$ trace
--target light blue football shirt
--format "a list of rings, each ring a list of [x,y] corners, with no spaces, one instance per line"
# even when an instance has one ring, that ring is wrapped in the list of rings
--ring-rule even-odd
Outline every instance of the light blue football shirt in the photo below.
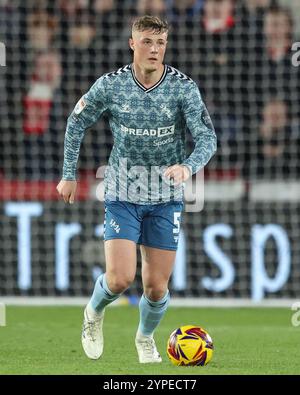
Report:
[[[65,137],[65,143],[63,173],[63,180],[75,180],[77,163],[81,144],[85,131],[97,121],[105,111],[108,115],[110,127],[113,134],[114,143],[105,173],[105,195],[107,199],[123,200],[139,204],[156,204],[173,200],[182,200],[183,187],[170,186],[170,181],[165,179],[162,174],[166,167],[176,164],[182,164],[188,166],[192,174],[204,167],[216,150],[216,135],[211,120],[196,83],[191,79],[173,67],[165,65],[162,77],[153,87],[146,89],[135,77],[132,65],[126,65],[117,71],[101,76],[90,89],[79,101],[68,119]],[[195,144],[193,152],[186,158],[185,143],[187,129],[192,134]]]

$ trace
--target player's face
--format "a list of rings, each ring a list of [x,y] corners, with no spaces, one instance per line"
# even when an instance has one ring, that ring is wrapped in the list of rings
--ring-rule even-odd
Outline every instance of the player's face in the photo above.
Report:
[[[141,67],[148,71],[155,71],[160,67],[163,62],[167,44],[167,32],[158,34],[153,31],[145,31],[141,32],[137,31],[133,31],[132,37],[129,41],[130,46],[134,53],[134,60]]]

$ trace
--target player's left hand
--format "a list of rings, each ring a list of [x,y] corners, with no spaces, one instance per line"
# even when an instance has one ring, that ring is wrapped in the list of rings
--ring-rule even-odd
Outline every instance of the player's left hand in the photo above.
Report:
[[[165,178],[166,177],[174,180],[174,185],[176,186],[188,180],[191,175],[189,168],[186,166],[177,164],[167,168],[164,173]]]

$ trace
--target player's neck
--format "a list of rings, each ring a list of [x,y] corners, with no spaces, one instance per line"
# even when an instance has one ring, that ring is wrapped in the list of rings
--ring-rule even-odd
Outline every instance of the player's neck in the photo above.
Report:
[[[155,85],[161,78],[164,72],[165,68],[166,67],[162,64],[160,65],[157,70],[151,71],[146,70],[135,63],[133,63],[133,69],[135,77],[144,87],[149,88]]]

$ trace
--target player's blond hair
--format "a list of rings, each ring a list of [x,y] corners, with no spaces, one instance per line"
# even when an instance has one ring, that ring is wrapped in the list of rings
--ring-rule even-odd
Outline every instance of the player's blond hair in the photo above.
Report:
[[[164,32],[168,33],[169,29],[169,26],[167,22],[163,20],[158,17],[154,16],[144,15],[146,16],[139,17],[134,21],[132,27],[132,31],[137,31],[141,32],[147,30],[153,31],[157,34],[166,33]]]

